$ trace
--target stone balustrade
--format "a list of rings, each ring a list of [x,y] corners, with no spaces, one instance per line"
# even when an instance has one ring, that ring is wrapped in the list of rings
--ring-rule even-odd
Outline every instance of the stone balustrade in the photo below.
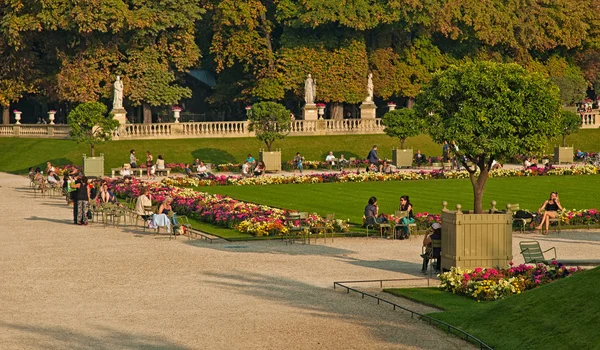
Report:
[[[600,127],[600,109],[595,109],[597,110],[593,110],[585,112],[580,112],[578,113],[581,118],[582,122],[582,124],[581,128],[584,129],[595,129]]]
[[[0,125],[0,137],[10,137],[33,138],[43,138],[66,139],[70,139],[70,128],[66,125],[35,124],[30,125],[26,124],[13,124],[11,125]]]

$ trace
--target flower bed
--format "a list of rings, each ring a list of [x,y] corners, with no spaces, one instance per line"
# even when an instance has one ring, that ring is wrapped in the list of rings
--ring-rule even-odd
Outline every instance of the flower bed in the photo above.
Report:
[[[187,188],[174,187],[163,183],[148,183],[135,179],[117,180],[109,181],[109,188],[119,197],[130,197],[137,198],[146,187],[150,187],[154,204],[161,203],[167,195],[173,198],[173,208],[175,212],[201,221],[247,233],[256,236],[279,235],[285,234],[289,231],[285,225],[285,218],[290,211],[236,200],[229,197],[204,193]],[[337,232],[348,232],[348,224],[341,220],[328,221],[315,214],[310,214],[308,222],[310,227],[325,226],[330,228]]]
[[[311,183],[346,182],[398,181],[411,180],[444,179],[469,178],[469,173],[465,170],[460,171],[448,170],[436,170],[428,171],[420,170],[418,171],[408,171],[389,174],[366,172],[357,173],[351,172],[344,172],[309,174],[277,175],[245,178],[237,175],[220,175],[206,179],[184,178],[163,180],[164,184],[187,187],[236,185],[234,186]],[[490,177],[515,177],[581,175],[599,174],[599,169],[591,165],[573,166],[569,168],[556,168],[550,169],[540,168],[518,169],[500,169],[490,171]]]
[[[451,292],[454,294],[463,295],[478,300],[484,300],[488,301],[501,299],[507,296],[519,294],[527,290],[535,288],[541,285],[549,283],[559,279],[568,277],[582,269],[578,268],[567,268],[557,261],[553,261],[550,265],[539,264],[534,266],[522,264],[516,267],[512,265],[506,269],[495,269],[491,268],[487,269],[477,268],[474,270],[465,270],[453,267],[450,271],[439,275],[441,282],[440,288],[445,291]]]

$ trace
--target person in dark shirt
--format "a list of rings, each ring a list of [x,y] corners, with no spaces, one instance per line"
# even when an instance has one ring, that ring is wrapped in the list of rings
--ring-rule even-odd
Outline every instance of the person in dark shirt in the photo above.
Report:
[[[425,237],[423,241],[423,246],[427,248],[424,254],[422,254],[423,260],[423,264],[421,272],[426,274],[430,258],[431,257],[436,259],[436,265],[435,267],[436,273],[440,273],[441,261],[441,247],[433,247],[433,241],[441,241],[441,223],[434,222],[431,226],[433,232]]]
[[[87,213],[89,209],[89,204],[91,192],[87,177],[83,176],[76,182],[77,189],[76,193],[77,199],[77,216],[76,220],[79,225],[88,225]]]
[[[387,222],[387,218],[379,214],[379,209],[377,203],[377,198],[375,196],[370,197],[367,205],[364,210],[365,222],[366,225],[371,225],[375,223],[383,223]]]
[[[549,224],[549,219],[557,217],[559,210],[563,210],[558,197],[558,193],[553,191],[550,195],[550,199],[546,200],[538,210],[538,214],[542,215],[542,211],[544,211],[543,214],[540,224],[535,228],[540,231],[545,223],[546,234],[548,234]]]
[[[375,144],[368,154],[367,159],[369,163],[369,166],[367,167],[367,171],[370,171],[371,165],[372,165],[376,166],[374,168],[378,169],[379,167],[379,158],[377,154],[377,147]]]

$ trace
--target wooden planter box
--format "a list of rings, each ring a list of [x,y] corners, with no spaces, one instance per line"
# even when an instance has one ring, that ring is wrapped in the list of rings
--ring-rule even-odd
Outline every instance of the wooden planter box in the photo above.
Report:
[[[569,163],[573,163],[573,158],[574,154],[573,147],[555,147],[554,150],[554,164]]]
[[[450,270],[452,266],[471,269],[479,267],[485,268],[494,267],[506,267],[512,259],[512,213],[479,214],[463,213],[459,211],[443,211],[442,216],[442,235],[441,266],[442,270]]]
[[[408,168],[412,167],[413,159],[413,150],[411,149],[393,149],[392,152],[392,164],[397,167],[399,168],[404,167],[408,167]]]
[[[259,159],[265,163],[265,171],[270,172],[277,172],[281,171],[281,150],[275,151],[270,151],[259,150]]]
[[[99,157],[87,157],[84,153],[83,158],[83,163],[84,173],[86,177],[100,177],[104,176],[104,157],[102,153]]]

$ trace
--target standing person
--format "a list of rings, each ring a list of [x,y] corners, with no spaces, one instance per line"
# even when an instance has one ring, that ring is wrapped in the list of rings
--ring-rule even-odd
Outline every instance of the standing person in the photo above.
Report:
[[[130,154],[129,158],[130,158],[129,162],[132,168],[137,168],[137,161],[134,148],[131,151],[130,149]]]
[[[405,226],[401,227],[402,231],[400,239],[409,239],[409,229],[408,225],[415,222],[413,210],[413,207],[407,195],[404,195],[400,197],[399,211],[407,212],[407,216],[401,218],[400,223]]]
[[[303,165],[304,157],[301,156],[299,151],[298,153],[297,151],[295,158],[294,156],[293,161],[297,168],[299,169],[301,175],[303,172]]]
[[[375,165],[375,168],[379,168],[378,164],[379,162],[379,158],[377,154],[377,147],[375,144],[372,149],[370,151],[367,157],[367,159],[370,165],[367,168],[367,171],[369,171],[369,169],[373,168],[371,165]]]
[[[541,222],[536,228],[538,230],[542,230],[542,234],[543,232],[542,227],[545,223],[546,234],[548,234],[549,224],[549,219],[557,217],[559,210],[563,210],[563,207],[561,206],[557,192],[554,191],[550,193],[550,198],[544,202],[538,210],[538,214],[542,214],[541,213],[543,209],[544,211]]]
[[[147,175],[147,179],[150,179],[152,174],[153,160],[153,158],[149,150],[146,153],[146,161]]]
[[[90,195],[91,195],[87,177],[82,176],[79,181],[79,185],[76,192],[77,200],[77,223],[80,225],[88,225],[88,219],[87,214],[89,207]]]
[[[444,141],[442,148],[442,154],[443,162],[448,162],[450,154],[450,147],[447,141]]]
[[[69,187],[71,192],[69,194],[70,199],[73,204],[73,214],[74,224],[78,224],[78,208],[77,191],[81,184],[81,174],[76,167],[71,173],[72,179],[71,184]]]
[[[442,236],[441,233],[441,224],[434,222],[431,226],[433,232],[425,237],[423,241],[423,246],[426,247],[426,252],[422,255],[423,259],[423,264],[421,272],[426,275],[430,255],[437,260],[436,266],[435,267],[436,273],[440,273],[441,259],[441,247],[436,247],[434,248],[432,244],[433,240],[437,240],[441,241]]]

